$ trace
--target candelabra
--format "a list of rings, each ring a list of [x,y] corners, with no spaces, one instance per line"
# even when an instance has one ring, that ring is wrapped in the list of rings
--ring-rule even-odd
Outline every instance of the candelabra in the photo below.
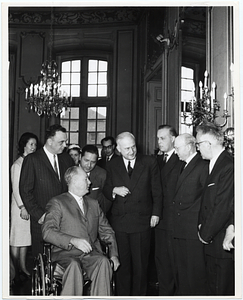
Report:
[[[199,92],[200,96],[197,100],[194,94],[188,106],[189,114],[187,114],[186,110],[182,111],[183,122],[181,123],[190,126],[197,126],[203,122],[206,121],[214,123],[218,126],[223,127],[227,124],[227,120],[230,116],[227,109],[227,99],[228,97],[226,93],[224,95],[224,106],[223,115],[221,116],[224,120],[222,124],[217,123],[215,119],[219,117],[217,113],[220,109],[220,105],[215,96],[216,85],[214,81],[212,84],[212,88],[211,92],[208,88],[207,83],[208,72],[205,70],[204,77],[204,86],[200,80],[199,85]],[[187,122],[187,119],[190,115],[191,120]]]

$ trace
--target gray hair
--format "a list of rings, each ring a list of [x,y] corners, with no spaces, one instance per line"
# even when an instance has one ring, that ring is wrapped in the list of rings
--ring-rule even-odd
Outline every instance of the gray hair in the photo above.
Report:
[[[135,138],[133,134],[129,132],[123,132],[119,134],[116,138],[116,143],[118,144],[120,140],[125,139],[123,138],[129,137],[133,139],[135,142]]]
[[[71,166],[73,167],[69,167],[66,171],[64,175],[64,178],[67,185],[69,185],[71,183],[72,179],[76,174],[77,176],[80,169],[80,167],[78,166]]]

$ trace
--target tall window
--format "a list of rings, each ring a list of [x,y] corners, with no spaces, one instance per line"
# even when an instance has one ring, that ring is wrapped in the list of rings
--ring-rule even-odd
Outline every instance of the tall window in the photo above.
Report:
[[[193,130],[193,126],[188,126],[182,123],[184,123],[185,119],[187,123],[190,123],[192,119],[190,111],[190,107],[192,99],[194,96],[195,91],[194,76],[194,70],[190,68],[182,67],[181,70],[181,128],[180,133],[188,133],[192,134]],[[186,119],[183,117],[186,116]]]
[[[82,147],[86,144],[93,144],[100,148],[101,139],[106,136],[108,120],[108,108],[110,104],[110,100],[108,90],[108,61],[99,59],[91,59],[83,56],[82,59],[69,60],[61,62],[61,82],[63,92],[72,98],[72,107],[60,115],[60,123],[67,129],[68,137],[68,143],[71,144],[73,143],[78,144]]]

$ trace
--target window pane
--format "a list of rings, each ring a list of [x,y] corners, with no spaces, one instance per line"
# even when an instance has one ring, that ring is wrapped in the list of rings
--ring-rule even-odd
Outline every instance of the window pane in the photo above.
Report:
[[[185,68],[187,67],[182,67],[182,72],[181,76],[184,78],[189,78],[193,79],[193,74],[194,70],[193,69]]]
[[[80,72],[80,62],[82,61],[78,60],[74,60],[76,61],[72,61],[72,72]]]
[[[62,72],[70,72],[70,61],[66,61],[68,62],[62,62]]]
[[[87,144],[95,144],[96,133],[92,133],[88,132],[87,135]]]
[[[70,85],[61,85],[61,94],[62,96],[64,92],[67,96],[70,96]]]
[[[88,119],[96,119],[96,107],[89,107],[88,110]]]
[[[70,120],[70,131],[78,131],[79,127],[79,121],[77,120]]]
[[[190,91],[182,91],[181,93],[182,101],[187,100],[191,100],[192,98],[192,92]]]
[[[87,120],[87,131],[96,131],[96,121]]]
[[[78,133],[70,133],[70,144],[78,144]]]
[[[98,88],[98,96],[101,97],[106,97],[107,95],[107,86],[105,85],[99,85]]]
[[[101,139],[103,139],[105,137],[105,133],[97,133],[97,144],[101,144]]]
[[[97,61],[98,60],[89,60],[89,71],[97,71],[97,65],[98,67]]]
[[[97,73],[89,73],[88,76],[88,84],[97,84]]]
[[[68,132],[69,130],[69,120],[60,120],[60,122],[61,126],[63,126]]]
[[[98,107],[98,114],[97,118],[100,119],[106,119],[107,112],[107,108],[105,107]]]
[[[74,119],[79,119],[79,108],[77,107],[71,107],[71,118]]]
[[[105,61],[99,61],[99,71],[107,71],[107,67],[108,63]]]
[[[89,85],[88,88],[88,97],[93,97],[97,96],[97,86],[95,85]]]
[[[97,123],[97,131],[105,131],[106,129],[106,120],[99,120]]]
[[[70,74],[68,73],[62,73],[61,85],[62,84],[70,84]]]
[[[186,90],[192,90],[193,85],[193,81],[190,79],[182,79],[181,84],[181,89]]]
[[[72,85],[71,88],[71,93],[73,97],[79,97],[80,95],[80,85]]]
[[[99,73],[98,76],[98,83],[101,84],[106,84],[107,82],[107,73],[105,72],[101,72],[103,73]]]
[[[80,73],[72,73],[71,76],[71,83],[74,84],[80,84]]]

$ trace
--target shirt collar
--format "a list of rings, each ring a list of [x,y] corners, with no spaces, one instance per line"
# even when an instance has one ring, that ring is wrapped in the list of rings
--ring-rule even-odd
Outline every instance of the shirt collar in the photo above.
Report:
[[[209,174],[210,174],[218,158],[225,149],[224,147],[223,149],[216,154],[210,161],[209,166]]]
[[[130,161],[132,163],[130,164],[133,169],[135,164],[136,158],[132,159],[134,160],[128,160],[127,159],[123,157],[123,160],[126,167],[128,166],[128,162]]]
[[[197,154],[197,152],[195,152],[187,158],[185,162],[186,162],[186,165],[190,163],[190,162]]]
[[[176,150],[173,149],[167,152],[165,152],[163,153],[169,155],[167,156],[167,160],[165,161],[168,161],[171,156],[174,152]]]

